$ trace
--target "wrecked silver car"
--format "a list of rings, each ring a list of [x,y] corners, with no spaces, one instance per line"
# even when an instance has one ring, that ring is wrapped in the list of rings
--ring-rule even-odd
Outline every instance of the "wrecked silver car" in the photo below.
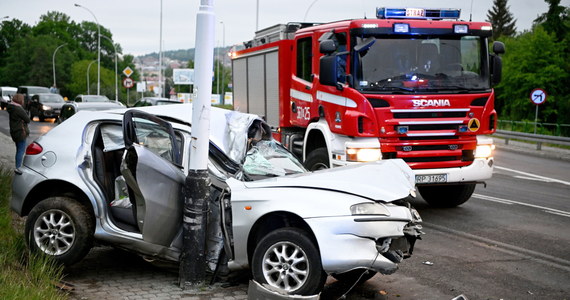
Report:
[[[253,279],[292,294],[308,295],[318,293],[323,287],[328,274],[340,280],[363,282],[378,273],[389,274],[394,272],[401,261],[412,254],[414,243],[421,233],[420,217],[407,201],[415,195],[413,172],[403,161],[396,159],[313,172],[307,172],[296,158],[271,137],[270,128],[257,116],[212,107],[209,158],[210,189],[207,254],[208,268],[225,270],[250,269]],[[14,176],[11,208],[20,215],[27,216],[25,234],[29,249],[51,256],[60,263],[69,265],[81,260],[96,242],[122,248],[153,259],[178,261],[181,255],[183,199],[181,193],[189,166],[191,124],[187,120],[191,116],[192,104],[172,106],[155,106],[132,110],[124,109],[100,112],[80,112],[35,141],[27,148],[23,165]]]

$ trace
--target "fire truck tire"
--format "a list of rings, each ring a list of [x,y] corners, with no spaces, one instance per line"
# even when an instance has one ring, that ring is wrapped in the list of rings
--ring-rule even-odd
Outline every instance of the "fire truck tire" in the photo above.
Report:
[[[328,153],[326,147],[322,147],[316,149],[309,153],[304,163],[304,165],[309,171],[313,171],[330,168],[330,163]]]
[[[466,202],[470,198],[473,193],[475,188],[475,184],[463,184],[461,185],[455,185],[433,186],[418,186],[418,189],[423,199],[431,206],[436,207],[449,208],[458,206]]]

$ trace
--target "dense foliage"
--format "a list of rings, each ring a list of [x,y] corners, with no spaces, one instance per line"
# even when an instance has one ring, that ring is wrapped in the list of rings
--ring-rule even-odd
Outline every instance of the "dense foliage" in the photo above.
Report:
[[[508,0],[494,0],[492,9],[488,11],[487,16],[487,22],[491,23],[493,28],[493,39],[496,40],[499,36],[509,37],[513,37],[516,33],[516,27],[515,25],[516,21],[511,13],[507,4]]]
[[[87,68],[90,62],[97,60],[97,48],[99,28],[101,36],[101,94],[107,95],[111,99],[115,99],[115,48],[118,53],[117,70],[119,74],[128,65],[134,70],[133,55],[122,55],[121,46],[113,42],[110,30],[93,22],[76,23],[63,13],[53,11],[41,16],[37,24],[32,27],[16,19],[2,21],[0,29],[0,85],[7,86],[35,85],[50,87],[54,84],[54,61],[56,77],[55,81],[61,95],[71,98],[79,94],[84,94],[88,92],[87,79]],[[95,63],[89,71],[90,81],[89,91],[96,94],[97,80],[97,67]],[[126,90],[122,89],[120,99],[126,99]],[[139,75],[136,71],[132,76],[136,81]]]
[[[503,56],[503,79],[496,89],[496,107],[500,119],[519,120],[529,120],[534,121],[536,107],[530,100],[530,94],[533,89],[538,88],[544,89],[548,96],[547,101],[539,107],[538,121],[547,123],[570,124],[570,20],[569,16],[570,8],[559,6],[560,0],[546,0],[550,7],[548,11],[537,18],[531,30],[523,32],[513,37],[501,36],[497,39],[505,43],[507,51]]]

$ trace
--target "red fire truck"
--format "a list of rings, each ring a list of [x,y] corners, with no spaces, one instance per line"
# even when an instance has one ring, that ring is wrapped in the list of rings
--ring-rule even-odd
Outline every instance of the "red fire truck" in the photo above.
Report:
[[[494,141],[488,136],[496,131],[497,116],[494,106],[494,92],[492,86],[500,81],[502,68],[500,54],[504,52],[504,44],[495,41],[490,54],[488,43],[492,28],[490,23],[459,21],[460,9],[377,8],[377,19],[355,19],[322,24],[304,23],[279,24],[257,32],[253,40],[244,43],[245,48],[232,54],[234,109],[263,116],[272,127],[274,136],[303,160],[306,167],[313,170],[383,159],[402,158],[415,172],[417,188],[429,205],[449,207],[460,205],[471,197],[476,184],[492,177]]]

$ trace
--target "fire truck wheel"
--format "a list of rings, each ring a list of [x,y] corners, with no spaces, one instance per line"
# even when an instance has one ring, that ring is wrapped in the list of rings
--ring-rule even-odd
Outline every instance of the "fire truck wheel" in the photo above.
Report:
[[[304,165],[309,171],[313,171],[330,168],[330,165],[328,152],[325,147],[321,147],[316,149],[309,153],[304,163]]]
[[[475,188],[475,184],[464,184],[460,185],[454,185],[432,186],[418,186],[418,189],[422,197],[430,206],[437,207],[442,207],[449,208],[458,206],[466,202],[470,198],[473,193]]]

